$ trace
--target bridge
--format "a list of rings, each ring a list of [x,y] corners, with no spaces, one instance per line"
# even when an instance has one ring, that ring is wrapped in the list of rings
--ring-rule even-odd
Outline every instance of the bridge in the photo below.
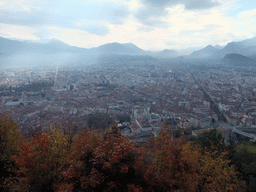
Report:
[[[231,128],[232,132],[235,132],[236,133],[244,136],[250,138],[250,139],[252,142],[256,142],[256,135],[255,135],[248,133],[245,132],[237,129],[235,128]]]

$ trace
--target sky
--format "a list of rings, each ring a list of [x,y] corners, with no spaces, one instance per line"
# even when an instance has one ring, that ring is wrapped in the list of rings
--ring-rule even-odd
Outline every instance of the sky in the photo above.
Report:
[[[115,42],[124,43],[132,43],[145,50],[182,49],[193,47],[204,47],[210,44],[214,46],[218,44],[222,46],[232,41],[239,41],[245,39],[254,37],[256,34],[256,0],[53,0],[0,0],[0,36],[7,38],[19,40],[27,40],[41,42],[48,42],[52,39],[57,39],[73,46],[89,48],[99,46],[103,44]]]

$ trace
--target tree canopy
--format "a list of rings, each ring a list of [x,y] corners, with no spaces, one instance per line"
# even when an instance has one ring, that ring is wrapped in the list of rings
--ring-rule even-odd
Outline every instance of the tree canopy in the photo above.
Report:
[[[192,192],[201,191],[244,191],[244,182],[240,180],[234,167],[227,158],[225,151],[206,151],[201,145],[190,143],[186,139],[173,137],[172,133],[164,129],[160,132],[158,137],[153,137],[147,145],[139,145],[135,142],[129,141],[126,137],[122,136],[116,124],[112,125],[110,129],[106,127],[106,132],[102,135],[87,130],[81,131],[73,137],[72,142],[70,142],[68,135],[63,133],[60,128],[54,127],[48,132],[34,137],[19,139],[19,135],[17,131],[18,127],[10,117],[4,117],[1,121],[2,125],[1,130],[5,130],[4,125],[14,131],[6,131],[6,135],[5,139],[1,140],[1,146],[9,146],[7,150],[2,150],[2,159],[10,159],[13,163],[12,174],[2,179],[2,188],[6,191],[72,191],[184,191]],[[206,142],[206,145],[211,142]],[[18,140],[13,141],[14,138]]]

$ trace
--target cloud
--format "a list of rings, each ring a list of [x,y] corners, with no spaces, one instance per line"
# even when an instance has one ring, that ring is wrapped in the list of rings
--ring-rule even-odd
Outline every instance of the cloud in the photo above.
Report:
[[[146,25],[148,26],[163,27],[167,27],[168,25],[161,19],[168,15],[168,11],[158,7],[151,7],[145,6],[139,10],[135,15],[135,16],[141,23]]]
[[[0,36],[6,37],[7,38],[23,40],[28,40],[26,39],[33,40],[37,40],[37,37],[33,34],[36,32],[34,28],[30,27],[22,26],[13,25],[5,24],[0,23]]]
[[[126,43],[131,42],[144,49],[148,50],[193,47],[204,47],[209,44],[219,44],[223,45],[233,40],[254,36],[256,31],[255,22],[255,11],[253,6],[241,0],[220,0],[216,1],[210,0],[129,0],[122,1],[118,0],[77,0],[73,1],[67,0],[0,0],[0,35],[9,38],[25,39],[44,42],[52,38],[55,38],[74,46],[85,47],[93,47],[108,43],[115,42]],[[234,16],[233,11],[236,7],[238,10]],[[242,1],[247,6],[245,10]]]
[[[184,6],[185,4],[185,9],[190,10],[196,10],[209,9],[220,5],[220,2],[213,0],[198,0],[190,1],[192,0],[187,0],[186,2],[185,0]]]
[[[53,1],[49,0],[41,1],[40,0],[36,1],[17,0],[17,4],[12,0],[9,2],[3,0],[0,6],[0,19],[1,23],[16,25],[35,27],[48,26],[55,26],[67,28],[86,30],[91,33],[102,35],[107,34],[109,30],[107,28],[106,23],[110,23],[121,24],[125,18],[129,15],[129,8],[125,7],[125,3],[114,2],[108,1],[100,1],[95,0],[91,1],[84,1],[80,0],[72,1],[72,4],[69,0],[59,1]],[[97,26],[91,26],[77,25],[77,23],[82,23],[80,22],[86,19],[90,23],[97,23]],[[100,27],[99,23],[103,23]]]
[[[238,18],[246,20],[251,19],[255,19],[256,15],[256,9],[252,9],[252,10],[240,12],[238,15]]]
[[[46,27],[40,27],[32,34],[38,38],[37,41],[42,42],[49,42],[49,39],[50,41],[53,37],[52,38],[52,33],[50,29]]]
[[[217,6],[221,3],[216,0],[141,0],[144,6],[143,6],[139,9],[135,15],[136,18],[145,25],[152,26],[169,27],[169,26],[168,22],[164,21],[164,17],[165,19],[167,17],[169,13],[168,8],[175,7],[173,6],[181,5],[183,6],[185,10],[195,11],[209,9]]]
[[[148,5],[154,7],[160,7],[164,8],[171,7],[176,5],[180,5],[181,4],[185,6],[185,9],[208,9],[219,5],[220,3],[219,1],[215,0],[142,0],[142,2],[146,5]]]
[[[217,30],[217,29],[221,29],[224,28],[220,25],[208,24],[207,25],[203,25],[202,28],[203,29],[193,30],[181,30],[179,33],[179,35],[186,35],[201,34],[209,34]]]
[[[101,35],[105,35],[109,33],[109,28],[106,26],[89,26],[85,28],[85,30],[92,34]]]

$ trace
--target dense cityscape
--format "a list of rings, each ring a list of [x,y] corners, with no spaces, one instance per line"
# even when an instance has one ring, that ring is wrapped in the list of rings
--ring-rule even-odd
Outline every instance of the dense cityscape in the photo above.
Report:
[[[64,124],[70,121],[75,121],[89,129],[92,124],[91,120],[93,115],[103,115],[108,117],[112,122],[116,122],[126,136],[144,139],[156,134],[163,122],[168,122],[177,129],[196,128],[231,128],[247,128],[252,135],[256,127],[255,96],[255,86],[256,81],[254,68],[220,66],[217,62],[194,62],[175,60],[127,60],[108,61],[98,64],[75,68],[58,66],[50,68],[19,69],[5,68],[1,69],[1,112],[7,112],[14,116],[24,133],[32,130],[42,132],[47,126]]]

